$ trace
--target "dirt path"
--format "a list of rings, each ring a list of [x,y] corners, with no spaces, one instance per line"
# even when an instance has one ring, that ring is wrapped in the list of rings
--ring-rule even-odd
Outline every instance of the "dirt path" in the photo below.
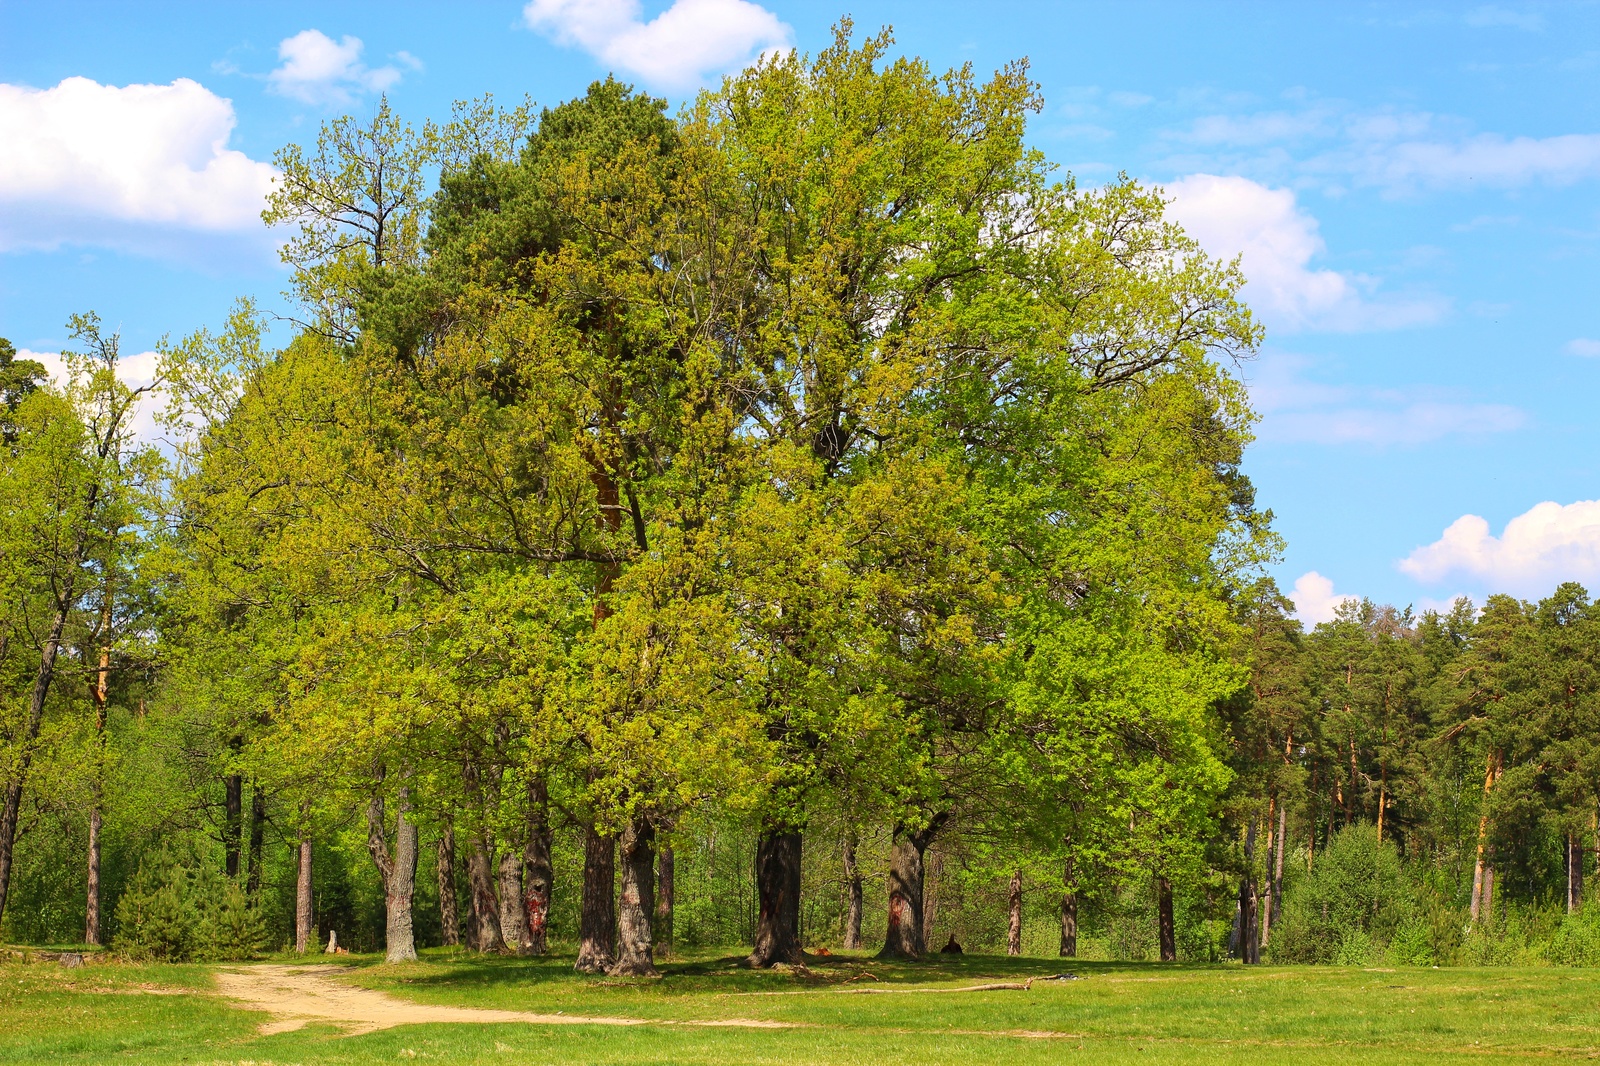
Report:
[[[361,988],[336,979],[350,968],[336,965],[310,966],[258,965],[217,971],[216,981],[222,995],[272,1015],[272,1020],[261,1025],[263,1035],[291,1031],[314,1021],[335,1023],[353,1035],[402,1025],[433,1022],[483,1024],[518,1023],[553,1025],[668,1025],[747,1028],[795,1028],[793,1024],[752,1019],[734,1019],[703,1021],[660,1021],[637,1018],[556,1014],[415,1004],[378,991]]]

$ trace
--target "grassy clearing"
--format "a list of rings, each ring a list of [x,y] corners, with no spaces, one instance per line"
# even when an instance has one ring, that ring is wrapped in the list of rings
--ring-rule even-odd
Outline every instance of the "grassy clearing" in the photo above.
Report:
[[[395,968],[357,957],[352,981],[421,1003],[671,1020],[753,1018],[796,1023],[800,1028],[774,1030],[510,1025],[414,1025],[352,1037],[324,1024],[263,1038],[255,1030],[264,1017],[210,997],[210,967],[99,965],[73,970],[42,964],[0,966],[0,1062],[346,1064],[423,1060],[440,1063],[813,1063],[870,1064],[1061,1063],[1385,1063],[1458,1062],[1464,1054],[1493,1059],[1600,1056],[1600,972],[1579,970],[1259,968],[1077,963],[1070,968],[1087,980],[1036,983],[1030,991],[840,995],[839,988],[932,988],[1054,974],[1064,968],[1055,961],[972,956],[914,966],[885,966],[869,959],[833,958],[810,976],[744,972],[733,958],[702,957],[668,964],[663,981],[627,982],[577,977],[566,958],[501,961],[431,953],[419,964]],[[878,978],[846,981],[866,970]]]

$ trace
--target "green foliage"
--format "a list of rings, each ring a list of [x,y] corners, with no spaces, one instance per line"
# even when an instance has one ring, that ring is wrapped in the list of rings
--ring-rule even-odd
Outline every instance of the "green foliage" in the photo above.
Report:
[[[268,936],[260,913],[238,883],[217,873],[213,867],[164,848],[145,858],[116,906],[117,933],[111,947],[125,957],[172,962],[250,959],[266,948]]]
[[[1418,909],[1415,890],[1391,842],[1379,842],[1373,827],[1355,824],[1336,833],[1330,845],[1317,856],[1313,870],[1294,885],[1285,898],[1282,925],[1274,929],[1269,947],[1271,959],[1284,962],[1361,964],[1383,949]],[[1407,933],[1414,942],[1416,933]]]

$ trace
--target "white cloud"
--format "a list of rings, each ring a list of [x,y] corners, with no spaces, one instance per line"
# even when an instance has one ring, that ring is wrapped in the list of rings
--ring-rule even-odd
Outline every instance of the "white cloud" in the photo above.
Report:
[[[1303,622],[1314,626],[1332,620],[1339,605],[1347,600],[1359,599],[1346,594],[1335,594],[1333,581],[1312,570],[1297,578],[1289,597],[1295,605],[1295,616]]]
[[[1585,338],[1574,338],[1563,347],[1568,354],[1589,358],[1600,357],[1600,340]]]
[[[105,85],[74,76],[47,90],[0,83],[0,234],[0,249],[58,246],[62,241],[134,245],[150,227],[216,232],[261,230],[259,214],[275,173],[272,167],[226,146],[237,121],[230,101],[185,78],[166,85]]]
[[[128,424],[137,443],[150,445],[160,445],[162,431],[154,419],[163,401],[160,390],[153,390],[140,398],[132,413]],[[117,363],[117,378],[131,389],[150,385],[154,379],[159,360],[159,353],[151,350],[137,354],[124,356]],[[17,353],[18,358],[35,360],[43,365],[47,376],[58,387],[65,387],[68,377],[65,362],[57,352],[42,352],[20,349]]]
[[[309,104],[346,106],[365,91],[384,91],[400,81],[403,73],[393,65],[369,69],[360,60],[364,45],[359,38],[347,35],[337,42],[316,29],[307,29],[281,41],[277,50],[282,63],[267,76],[271,91]],[[413,69],[420,69],[420,61],[405,51],[395,57]]]
[[[1371,286],[1371,279],[1310,267],[1311,260],[1326,249],[1316,219],[1298,207],[1293,190],[1274,189],[1242,177],[1195,174],[1165,186],[1174,199],[1169,211],[1209,254],[1227,260],[1239,255],[1248,284],[1244,293],[1249,304],[1270,324],[1285,331],[1312,328],[1352,330],[1397,328],[1434,322],[1444,313],[1445,303],[1437,299],[1369,299],[1360,289]]]
[[[1426,387],[1380,388],[1330,385],[1307,378],[1313,362],[1301,355],[1270,351],[1247,370],[1251,400],[1264,417],[1257,435],[1263,440],[1298,443],[1392,446],[1416,445],[1455,435],[1476,435],[1514,430],[1525,424],[1522,410],[1507,405],[1464,401],[1446,390]]]
[[[650,22],[642,21],[639,0],[530,0],[522,11],[527,25],[562,45],[580,47],[615,70],[638,77],[654,87],[677,90],[691,89],[709,75],[743,67],[761,52],[790,47],[792,29],[771,12],[748,0],[678,0]]]
[[[1476,28],[1510,27],[1532,32],[1542,30],[1545,24],[1543,16],[1536,11],[1507,9],[1496,5],[1481,5],[1468,12],[1465,17],[1466,24]]]
[[[1510,188],[1541,181],[1560,186],[1600,175],[1600,134],[1571,134],[1540,138],[1485,134],[1458,141],[1406,141],[1370,153],[1357,167],[1360,180],[1404,192],[1417,186],[1456,187],[1482,184]]]
[[[1579,501],[1566,506],[1546,500],[1508,522],[1499,537],[1492,535],[1488,521],[1477,515],[1465,514],[1446,528],[1438,541],[1419,547],[1398,563],[1400,571],[1429,584],[1457,574],[1479,579],[1493,589],[1524,596],[1542,595],[1560,581],[1574,580],[1592,583],[1600,579],[1600,501]]]

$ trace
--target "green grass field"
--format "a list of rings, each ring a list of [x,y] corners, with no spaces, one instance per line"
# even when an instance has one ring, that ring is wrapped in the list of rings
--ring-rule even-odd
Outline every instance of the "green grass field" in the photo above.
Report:
[[[917,1064],[1148,1063],[1400,1063],[1600,1057],[1600,971],[1480,969],[1378,970],[1074,963],[1083,980],[1037,982],[1027,991],[849,994],[838,990],[935,988],[1048,976],[1065,969],[1059,961],[979,956],[889,967],[868,959],[834,957],[807,976],[742,971],[734,958],[703,957],[668,963],[661,981],[635,982],[576,976],[568,958],[485,960],[431,951],[420,964],[391,968],[357,956],[345,980],[419,1003],[650,1019],[648,1025],[417,1024],[351,1036],[329,1023],[265,1037],[256,1030],[268,1017],[215,996],[212,967],[101,964],[70,970],[48,962],[0,965],[0,1063],[351,1064],[421,1060],[437,1063]],[[726,1018],[782,1021],[792,1029],[693,1028],[659,1023]]]

